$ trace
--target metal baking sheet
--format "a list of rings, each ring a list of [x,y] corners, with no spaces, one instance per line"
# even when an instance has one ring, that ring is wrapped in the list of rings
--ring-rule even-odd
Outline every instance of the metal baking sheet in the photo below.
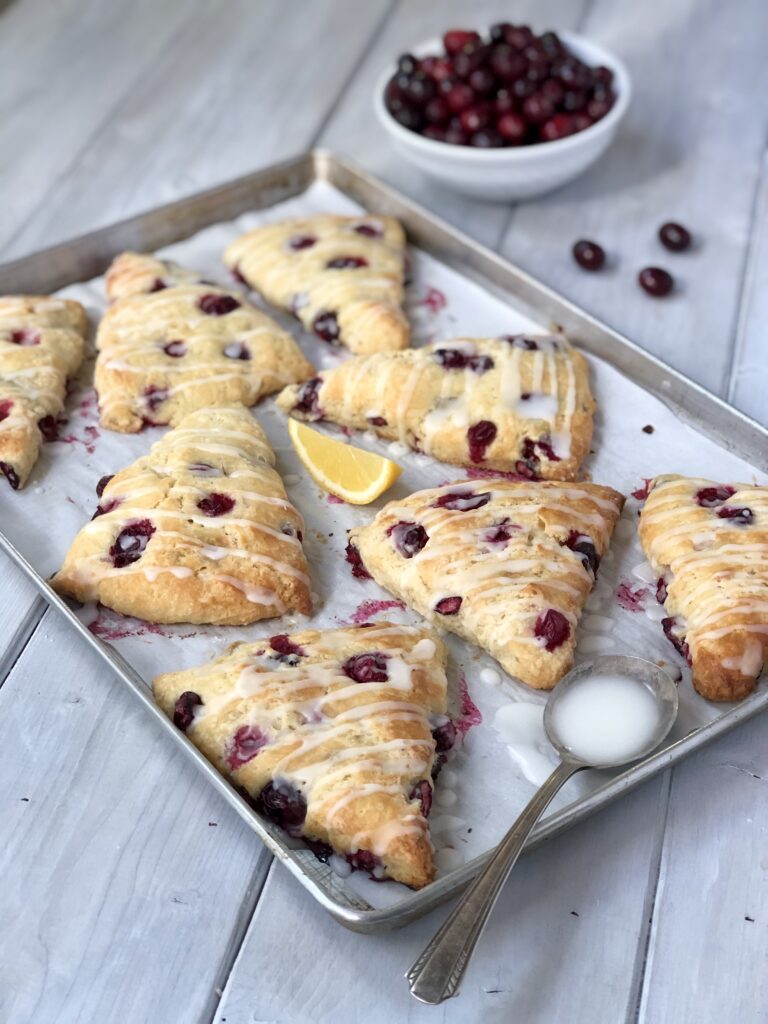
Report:
[[[761,471],[768,470],[768,432],[533,279],[361,171],[329,153],[316,151],[217,188],[0,267],[0,292],[53,292],[102,275],[114,255],[125,249],[152,251],[179,243],[209,228],[293,201],[324,185],[361,208],[394,215],[405,225],[411,245],[434,266],[478,284],[478,295],[492,296],[497,307],[514,311],[518,321],[561,325],[607,374],[618,389],[624,377],[664,403],[663,413],[672,426],[676,418],[723,449]],[[12,496],[0,493],[0,544],[49,600],[137,696],[167,735],[190,757],[274,853],[325,908],[346,926],[363,932],[398,926],[423,914],[458,890],[474,875],[487,857],[487,852],[448,872],[419,893],[401,892],[390,906],[379,903],[320,863],[304,847],[291,844],[281,831],[263,822],[154,705],[148,687],[147,658],[137,659],[98,639],[79,616],[51,591],[42,577],[37,551],[32,565],[6,534],[14,535],[5,509],[13,511]],[[552,837],[606,803],[762,709],[768,699],[768,690],[761,688],[745,702],[702,714],[686,736],[678,733],[665,749],[621,774],[593,773],[590,787],[541,822],[531,838],[531,845]],[[120,464],[126,464],[156,437],[123,438],[128,453]],[[450,335],[450,315],[430,325],[442,337]],[[613,436],[601,442],[619,448],[632,442]],[[468,333],[467,318],[458,317],[458,326]],[[618,484],[603,473],[599,482]],[[495,823],[502,831],[508,820]],[[515,806],[505,808],[513,817]]]

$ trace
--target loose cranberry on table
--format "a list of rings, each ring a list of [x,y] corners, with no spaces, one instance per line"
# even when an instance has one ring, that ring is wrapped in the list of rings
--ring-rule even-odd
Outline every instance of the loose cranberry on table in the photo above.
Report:
[[[660,227],[658,232],[659,238],[662,243],[669,251],[680,252],[688,249],[691,243],[691,236],[689,232],[683,225],[673,222],[667,222]]]
[[[602,268],[605,263],[605,253],[602,247],[596,243],[586,239],[582,239],[575,243],[572,250],[573,256],[576,262],[584,269],[590,271],[596,271]]]
[[[537,35],[526,25],[494,24],[484,36],[474,30],[450,29],[443,37],[443,52],[418,58],[406,53],[399,59],[397,70],[385,88],[385,104],[390,114],[405,128],[437,141],[480,148],[498,148],[554,141],[582,131],[607,115],[616,101],[611,70],[605,67],[590,67],[572,53],[554,31]]]
[[[674,282],[671,274],[662,268],[654,267],[648,267],[643,269],[639,272],[638,279],[640,285],[646,293],[654,297],[666,297],[673,290]]]

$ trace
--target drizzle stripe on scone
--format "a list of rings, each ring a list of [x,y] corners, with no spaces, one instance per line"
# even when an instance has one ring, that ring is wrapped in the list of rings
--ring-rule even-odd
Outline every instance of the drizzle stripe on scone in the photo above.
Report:
[[[190,415],[151,448],[150,453],[99,485],[99,505],[93,520],[80,530],[52,584],[57,591],[83,602],[95,601],[124,614],[159,623],[186,622],[243,625],[291,611],[311,613],[310,583],[302,543],[303,520],[286,495],[283,482],[274,468],[274,454],[262,430],[246,408],[238,407],[202,409]]]
[[[311,420],[326,419],[348,427],[371,431],[455,465],[478,466],[512,472],[528,479],[574,479],[590,447],[595,404],[590,392],[586,359],[561,336],[516,336],[491,339],[456,339],[398,353],[385,353],[351,360],[304,383],[284,390],[277,399],[280,407],[295,417]]]
[[[289,384],[306,380],[314,372],[291,336],[239,294],[207,283],[175,284],[180,272],[178,268],[167,270],[163,278],[157,278],[158,267],[168,266],[152,258],[126,254],[116,260],[107,275],[110,294],[124,295],[107,310],[99,326],[96,341],[99,352],[94,375],[103,426],[122,432],[137,432],[146,424],[177,425],[184,416],[202,407],[239,402],[249,405]]]
[[[692,666],[692,680],[697,691],[707,699],[725,701],[741,699],[752,692],[763,667],[768,649],[768,487],[743,484],[724,484],[701,478],[667,475],[658,477],[650,484],[650,493],[641,514],[639,533],[644,550],[658,578],[657,598],[662,601],[669,616],[661,622],[665,633]]]
[[[197,669],[162,675],[152,685],[160,707],[219,770],[256,801],[256,809],[292,833],[329,846],[356,867],[384,874],[418,889],[434,877],[427,821],[432,794],[431,773],[436,749],[432,730],[446,722],[445,647],[429,629],[381,622],[371,626],[280,635],[254,643],[236,645],[229,653]]]
[[[54,297],[25,295],[0,297],[0,472],[15,490],[22,487],[37,460],[42,440],[56,440],[57,421],[64,408],[66,381],[78,371],[84,357],[87,320],[84,308],[77,302]]]
[[[401,225],[393,218],[374,216],[349,217],[320,215],[300,220],[291,220],[256,228],[232,243],[225,252],[224,261],[237,277],[261,293],[269,302],[296,315],[305,328],[332,345],[344,345],[354,353],[364,354],[402,349],[409,344],[409,325],[402,310],[405,258],[405,237]]]
[[[385,506],[369,526],[351,530],[349,560],[358,559],[376,581],[436,624],[487,650],[509,674],[538,689],[551,689],[572,666],[575,646],[575,628],[623,504],[623,496],[610,488],[587,483],[519,482],[492,479],[480,481],[462,481],[419,492]]]

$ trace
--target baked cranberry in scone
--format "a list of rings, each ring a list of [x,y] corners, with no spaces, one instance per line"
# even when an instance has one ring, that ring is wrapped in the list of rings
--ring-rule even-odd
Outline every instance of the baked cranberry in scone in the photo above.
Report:
[[[87,322],[85,311],[78,302],[53,297],[22,295],[0,297],[0,472],[15,490],[24,485],[37,459],[42,442],[57,440],[59,420],[64,408],[67,379],[75,375],[84,357]]]
[[[274,454],[259,424],[243,406],[203,409],[190,415],[152,447],[151,452],[123,470],[98,482],[99,504],[93,519],[80,530],[52,584],[57,591],[83,602],[97,601],[119,612],[153,622],[183,622],[243,625],[293,610],[308,614],[311,610],[308,570],[302,547],[302,519],[287,497],[282,481],[274,467]]]
[[[126,252],[116,259],[107,273],[108,294],[117,299],[102,318],[97,334],[98,355],[95,374],[102,424],[113,431],[137,432],[145,425],[177,425],[182,417],[199,408],[236,402],[252,405],[265,395],[311,377],[314,371],[291,336],[261,311],[246,301],[245,297],[201,280],[195,272],[146,256]]]
[[[156,700],[169,717],[223,774],[255,801],[256,810],[292,835],[303,837],[315,851],[328,846],[358,869],[377,872],[418,889],[430,881],[434,873],[427,820],[432,798],[432,773],[455,738],[446,722],[445,645],[427,628],[379,622],[368,626],[321,631],[312,630],[239,645],[225,655],[198,668],[159,676],[152,684]],[[289,660],[275,660],[275,640],[280,652],[290,650]]]
[[[305,420],[325,419],[347,427],[370,430],[448,463],[511,472],[525,479],[574,479],[590,447],[595,404],[590,392],[586,360],[561,336],[512,335],[488,339],[455,339],[404,351],[361,356],[325,371],[305,385],[288,387],[278,396],[278,405],[289,414]]]
[[[641,512],[639,532],[642,545],[658,579],[657,594],[668,614],[662,623],[665,633],[691,667],[694,687],[706,699],[722,701],[739,700],[753,691],[768,653],[768,488],[666,474],[650,482],[649,495]]]
[[[319,215],[299,220],[289,220],[256,228],[235,241],[225,251],[224,260],[233,272],[259,292],[271,303],[296,315],[305,328],[330,345],[343,345],[356,354],[398,350],[409,345],[409,326],[402,310],[405,265],[405,236],[400,224],[392,218],[375,216],[348,217],[329,215]]]
[[[537,689],[551,689],[571,667],[575,646],[575,628],[622,509],[624,497],[610,488],[588,483],[484,481],[462,481],[423,491],[385,505],[370,525],[350,531],[350,546],[373,579],[430,620],[487,650],[509,674]]]

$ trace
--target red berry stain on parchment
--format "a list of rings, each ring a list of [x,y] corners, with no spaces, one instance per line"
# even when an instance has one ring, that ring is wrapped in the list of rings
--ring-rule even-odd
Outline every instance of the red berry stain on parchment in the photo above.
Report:
[[[112,641],[130,638],[154,635],[172,639],[184,639],[193,637],[197,635],[195,631],[183,633],[165,629],[159,625],[119,614],[103,606],[99,606],[96,618],[87,624],[87,628],[100,639]]]
[[[437,314],[447,307],[448,303],[446,295],[439,289],[429,286],[426,291],[425,295],[416,304],[425,308],[432,314]]]
[[[625,580],[620,582],[615,593],[616,599],[619,605],[626,610],[635,613],[644,611],[644,603],[649,591],[643,587],[638,587],[633,590],[631,583]]]
[[[359,604],[356,610],[347,621],[349,624],[358,625],[366,623],[373,617],[383,612],[395,609],[400,610],[405,610],[405,604],[397,600],[365,600]]]
[[[467,680],[464,674],[460,672],[458,681],[460,704],[460,716],[454,720],[454,725],[464,739],[469,730],[473,727],[481,724],[483,720],[480,710],[474,703],[469,693]]]

